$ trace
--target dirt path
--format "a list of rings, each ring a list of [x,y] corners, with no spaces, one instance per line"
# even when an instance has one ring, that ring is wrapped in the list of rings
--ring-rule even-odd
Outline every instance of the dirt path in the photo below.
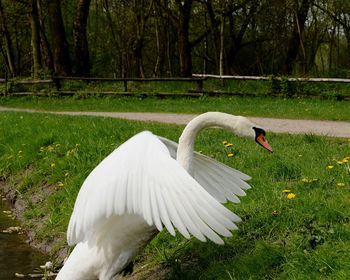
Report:
[[[323,135],[335,137],[350,137],[350,122],[338,121],[299,120],[269,118],[250,117],[250,119],[266,129],[268,131],[279,133],[306,134],[304,133],[319,135]],[[145,121],[152,121],[164,123],[183,124],[187,124],[197,114],[186,114],[164,113],[150,113],[128,112],[65,112],[43,111],[28,109],[9,108],[0,106],[0,112],[10,111],[34,113],[44,113],[64,115],[69,115],[90,116],[115,118]]]

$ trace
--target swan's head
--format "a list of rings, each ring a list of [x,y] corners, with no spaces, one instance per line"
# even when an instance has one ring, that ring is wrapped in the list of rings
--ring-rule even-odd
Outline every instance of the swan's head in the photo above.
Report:
[[[249,120],[249,119],[245,117],[240,116],[236,118],[237,122],[234,125],[233,130],[238,134],[252,139],[257,143],[270,152],[273,152],[272,148],[269,144],[266,139],[266,134],[265,130]]]
[[[265,138],[266,134],[265,130],[261,128],[253,126],[255,127],[251,128],[254,130],[255,134],[255,141],[260,145],[267,150],[272,153],[273,152],[272,148]]]

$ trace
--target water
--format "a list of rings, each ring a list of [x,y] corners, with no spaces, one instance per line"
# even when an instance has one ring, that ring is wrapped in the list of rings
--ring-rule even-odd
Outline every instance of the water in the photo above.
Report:
[[[4,230],[12,226],[18,226],[18,223],[7,216],[3,211],[8,210],[1,199],[0,195],[0,280],[25,279],[35,279],[33,278],[16,278],[14,273],[20,273],[24,274],[33,273],[38,269],[40,265],[44,264],[48,259],[48,258],[36,251],[31,248],[25,241],[25,236],[22,236],[15,233],[10,234],[1,232]]]

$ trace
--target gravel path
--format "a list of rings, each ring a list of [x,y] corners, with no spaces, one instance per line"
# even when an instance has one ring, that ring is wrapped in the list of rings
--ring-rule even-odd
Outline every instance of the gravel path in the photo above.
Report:
[[[350,122],[338,121],[299,120],[269,118],[250,117],[251,120],[263,127],[268,131],[279,133],[306,134],[304,133],[319,135],[323,135],[335,137],[350,137]],[[43,111],[28,109],[9,108],[0,106],[0,112],[10,111],[34,113],[44,113],[64,115],[71,115],[105,117],[134,120],[147,121],[152,121],[164,123],[183,124],[187,124],[197,114],[185,114],[163,113],[150,113],[128,112],[65,112]]]

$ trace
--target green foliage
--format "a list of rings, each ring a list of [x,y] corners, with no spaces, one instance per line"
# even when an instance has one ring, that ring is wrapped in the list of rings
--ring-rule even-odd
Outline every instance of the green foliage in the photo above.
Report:
[[[94,76],[106,77],[179,76],[182,62],[192,67],[193,73],[218,73],[220,52],[220,26],[223,25],[223,62],[225,74],[262,75],[285,74],[287,61],[291,61],[293,65],[291,73],[297,75],[349,77],[348,33],[349,23],[344,20],[333,21],[334,19],[345,18],[350,14],[349,4],[345,1],[334,1],[330,2],[317,0],[314,5],[304,0],[302,7],[307,8],[307,16],[303,21],[300,13],[305,12],[297,7],[294,1],[235,1],[238,6],[226,1],[189,1],[182,7],[176,0],[167,2],[146,0],[133,2],[127,1],[96,0],[86,2],[89,15],[87,22],[87,37],[90,61],[90,73]],[[12,44],[13,60],[16,68],[13,75],[31,76],[33,69],[31,36],[33,32],[29,29],[31,16],[31,2],[3,0],[1,4],[4,39],[0,64],[0,76],[9,71],[8,56],[6,46]],[[48,49],[54,50],[52,39],[57,35],[51,25],[61,13],[50,13],[49,4],[57,3],[56,10],[61,9],[64,26],[61,41],[66,40],[72,62],[73,68],[80,59],[75,58],[74,24],[77,20],[77,2],[72,0],[64,1],[44,1],[38,5],[38,29],[41,42],[47,41]],[[46,72],[55,72],[47,56],[48,50],[41,44],[40,49],[42,69],[39,76]],[[189,10],[181,15],[189,22],[180,33],[179,16],[190,2]],[[190,50],[180,53],[179,42],[189,40]],[[302,39],[293,54],[289,51],[299,43],[298,36],[294,33],[297,29],[303,34]],[[294,84],[286,84],[285,89],[287,93],[295,92]],[[188,34],[188,38],[179,38],[179,34]],[[293,21],[296,15],[301,21]],[[182,57],[186,57],[185,61],[180,62]]]

